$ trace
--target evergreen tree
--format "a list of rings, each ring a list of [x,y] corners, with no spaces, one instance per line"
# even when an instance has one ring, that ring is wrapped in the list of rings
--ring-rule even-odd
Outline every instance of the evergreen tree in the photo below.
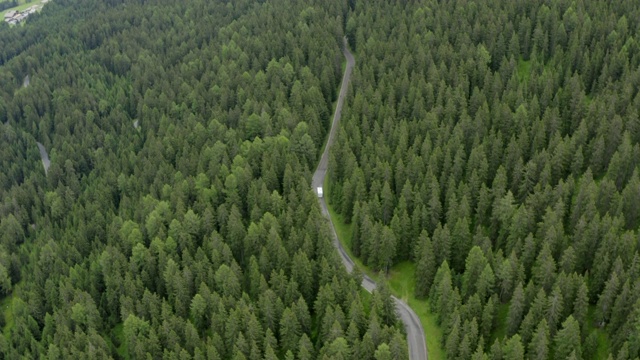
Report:
[[[298,320],[295,314],[292,310],[288,308],[283,311],[281,322],[280,320],[280,331],[279,331],[282,348],[285,351],[294,350],[297,346],[299,341],[299,337],[301,333],[301,328]]]
[[[375,352],[374,356],[375,360],[390,360],[392,359],[392,355],[390,351],[389,346],[385,343],[381,343],[383,344],[380,344]]]
[[[549,295],[547,303],[546,318],[552,335],[554,335],[557,328],[560,322],[562,314],[564,310],[564,298],[559,288],[560,287],[555,287],[552,293]]]
[[[598,300],[597,307],[597,320],[601,326],[608,322],[620,284],[620,280],[615,272],[613,272],[610,278],[607,282],[603,291],[600,295]]]
[[[576,358],[580,359],[582,355],[580,329],[578,322],[570,315],[562,324],[562,329],[554,336],[554,355],[556,359],[566,359],[573,354]]]
[[[421,297],[425,297],[429,294],[437,268],[435,256],[430,238],[429,237],[425,230],[423,230],[420,235],[419,244],[420,242],[420,252],[415,272],[416,284],[416,296]]]
[[[542,360],[548,358],[549,350],[549,329],[546,320],[542,319],[538,325],[534,333],[531,341],[528,347],[528,354],[532,360]]]
[[[467,257],[462,282],[462,291],[465,298],[469,297],[472,294],[476,293],[482,275],[485,268],[488,264],[482,250],[478,246],[474,246]]]
[[[551,252],[551,248],[549,244],[545,243],[540,253],[537,258],[532,271],[532,276],[536,283],[541,285],[548,293],[551,289],[551,287],[555,280],[556,269],[556,265]]]
[[[523,288],[522,283],[519,283],[517,287],[511,300],[507,317],[507,333],[511,335],[515,334],[520,326],[525,308],[525,303],[524,292]]]
[[[524,360],[524,348],[521,341],[519,335],[515,335],[507,340],[503,348],[503,359],[508,360]]]
[[[482,335],[486,338],[489,338],[490,334],[493,329],[494,319],[496,311],[494,297],[490,297],[484,307],[482,315],[481,328]]]
[[[573,311],[572,315],[576,321],[580,324],[581,328],[584,329],[586,325],[586,318],[588,310],[589,303],[588,294],[588,290],[585,282],[581,281],[578,289],[576,295],[575,300],[573,306]]]
[[[378,252],[376,257],[378,261],[376,268],[383,271],[387,273],[392,265],[395,257],[396,251],[397,240],[396,236],[390,228],[384,225],[379,240]]]

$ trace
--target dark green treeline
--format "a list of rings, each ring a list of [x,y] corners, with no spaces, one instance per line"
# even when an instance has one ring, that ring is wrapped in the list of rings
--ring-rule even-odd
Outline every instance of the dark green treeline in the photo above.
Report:
[[[131,359],[407,359],[407,345],[386,287],[371,296],[361,293],[358,275],[346,274],[331,244],[330,234],[308,183],[329,126],[332,109],[342,74],[340,49],[350,5],[342,1],[203,1],[141,1],[55,0],[20,27],[0,26],[0,292],[1,357],[8,359],[126,358]],[[52,164],[45,178],[35,141],[48,148]],[[24,76],[30,75],[30,86],[22,88]]]
[[[387,270],[395,263],[407,260],[416,262],[416,295],[427,298],[444,331],[443,344],[449,359],[592,359],[610,354],[610,359],[637,359],[640,354],[640,246],[638,228],[640,221],[640,91],[640,4],[636,1],[359,1],[346,24],[347,35],[358,59],[340,133],[330,161],[331,200],[353,227],[352,251],[375,270]]]

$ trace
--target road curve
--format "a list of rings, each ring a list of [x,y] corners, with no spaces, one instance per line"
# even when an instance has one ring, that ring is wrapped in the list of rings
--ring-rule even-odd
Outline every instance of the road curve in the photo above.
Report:
[[[312,188],[314,193],[318,187],[322,187],[326,174],[328,165],[329,151],[331,146],[334,142],[340,119],[343,106],[355,61],[347,46],[346,37],[344,40],[343,53],[347,62],[330,131],[324,151],[312,179]],[[393,299],[395,303],[397,312],[404,324],[406,330],[410,359],[415,360],[427,360],[428,356],[423,328],[418,317],[412,309],[404,302],[394,296]],[[351,272],[356,265],[342,246],[339,240],[333,223],[328,210],[326,202],[324,197],[318,199],[324,216],[328,219],[333,236],[333,244],[336,248],[348,272]],[[367,291],[372,292],[376,287],[376,283],[369,276],[364,275],[362,285]]]

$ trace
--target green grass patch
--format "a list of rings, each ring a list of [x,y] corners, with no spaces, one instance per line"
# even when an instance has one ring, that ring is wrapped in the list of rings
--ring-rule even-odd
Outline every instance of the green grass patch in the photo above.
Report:
[[[115,326],[112,330],[112,334],[113,336],[117,341],[119,345],[117,349],[117,352],[120,357],[125,359],[129,359],[129,353],[127,345],[124,338],[123,327],[123,323],[119,323],[119,324]]]
[[[436,317],[430,310],[428,300],[417,299],[415,296],[415,264],[405,261],[392,267],[386,279],[393,294],[407,303],[415,312],[418,316],[424,329],[429,358],[437,360],[446,358],[444,351],[441,345],[442,331],[437,324]],[[374,280],[378,281],[380,275],[364,265],[359,259],[355,257],[351,251],[352,224],[345,224],[343,216],[335,211],[325,195],[329,212],[339,239],[346,251],[359,268]],[[324,185],[326,194],[330,194],[330,184],[326,179]]]
[[[0,309],[2,309],[2,313],[4,317],[5,324],[2,330],[3,335],[9,340],[11,330],[15,324],[14,311],[13,313],[14,306],[13,308],[15,297],[17,284],[15,284],[12,293],[9,295],[4,297],[0,302]]]
[[[592,102],[592,94],[588,93],[586,94],[585,95],[585,105],[588,107]]]
[[[521,56],[518,61],[518,67],[517,69],[518,73],[518,77],[521,82],[525,81],[525,82],[529,80],[530,76],[531,66],[531,60],[529,60],[525,61]]]
[[[415,264],[409,261],[404,261],[393,266],[389,275],[389,286],[397,292],[399,298],[406,302],[415,292]]]
[[[445,354],[441,347],[442,331],[437,323],[436,316],[430,310],[428,301],[423,299],[417,299],[415,296],[415,264],[409,261],[404,261],[393,266],[389,274],[388,279],[389,285],[394,295],[407,303],[416,313],[420,319],[425,333],[425,337],[428,350],[429,358],[434,359],[445,359]]]
[[[598,341],[597,342],[598,346],[596,352],[592,355],[591,359],[607,359],[610,353],[610,341],[606,332],[605,329],[596,327],[595,312],[596,314],[596,306],[590,304],[587,317],[587,335],[594,331],[596,332]]]
[[[353,224],[344,224],[344,219],[342,215],[336,213],[331,206],[327,203],[330,215],[333,221],[336,232],[340,241],[345,248],[347,252],[352,258],[357,265],[364,268],[364,266],[360,259],[354,258],[351,249],[351,237]],[[368,271],[367,274],[370,272],[373,273],[373,271]],[[326,189],[324,194],[327,194]]]
[[[362,301],[365,311],[367,315],[370,313],[371,305],[372,294],[370,293],[365,289],[361,287],[360,290],[360,298]]]
[[[509,303],[504,304],[498,304],[496,314],[494,321],[495,328],[491,335],[491,340],[488,346],[491,346],[495,341],[497,339],[503,340],[507,334],[507,322],[509,307]]]

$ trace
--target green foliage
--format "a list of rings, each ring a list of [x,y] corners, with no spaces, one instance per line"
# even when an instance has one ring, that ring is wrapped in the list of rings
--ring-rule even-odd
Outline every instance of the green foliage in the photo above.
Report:
[[[627,335],[634,326],[627,315],[640,294],[630,279],[638,279],[638,184],[640,144],[637,109],[640,99],[629,76],[638,76],[638,29],[628,23],[629,15],[640,16],[640,6],[597,1],[581,7],[569,2],[508,5],[492,0],[478,7],[470,3],[393,3],[374,1],[357,4],[345,25],[349,43],[355,46],[358,63],[351,91],[330,162],[331,201],[353,225],[353,252],[364,264],[379,269],[408,261],[415,262],[415,295],[428,297],[444,331],[443,343],[461,358],[488,355],[502,359],[508,339],[518,336],[525,357],[548,358],[554,355],[555,339],[570,315],[579,326],[579,343],[584,343],[591,328],[598,326],[598,335],[611,339],[610,354],[615,358],[636,350]],[[395,236],[392,263],[380,262],[381,235],[387,226]],[[487,343],[480,346],[463,326],[475,319]],[[585,354],[573,350],[563,356],[581,358]],[[597,307],[591,322],[587,309]],[[548,329],[537,331],[543,319]]]
[[[443,358],[445,355],[440,343],[442,336],[442,330],[438,325],[437,319],[435,315],[431,310],[431,306],[427,300],[419,299],[415,297],[417,283],[416,278],[416,264],[408,261],[405,261],[394,265],[394,266],[384,280],[387,281],[392,292],[398,298],[405,299],[408,304],[415,311],[423,325],[425,333],[425,341],[427,345],[429,356],[436,358]],[[328,207],[339,238],[345,248],[350,255],[356,262],[360,268],[364,269],[371,278],[377,279],[379,274],[373,271],[358,260],[350,250],[353,236],[352,231],[354,224],[345,224],[342,216],[334,211],[330,201]],[[373,357],[374,347],[369,348],[363,343],[361,349],[363,354],[369,354]],[[331,183],[327,181],[324,188],[331,187]],[[368,339],[365,334],[363,340]],[[415,250],[418,251],[419,247]]]
[[[582,356],[581,342],[579,325],[577,322],[571,315],[562,323],[562,328],[556,335],[554,341],[555,345],[554,350],[554,355],[556,359],[566,359],[570,356],[573,356],[579,360]]]
[[[376,311],[366,309],[358,297],[360,289],[335,256],[328,227],[308,186],[329,122],[341,77],[343,22],[348,4],[337,1],[287,1],[279,3],[207,1],[188,2],[72,1],[52,3],[20,27],[0,31],[0,57],[0,143],[0,169],[0,300],[6,307],[0,353],[9,358],[61,358],[308,359],[321,357],[350,359],[371,336],[371,355],[384,342],[395,358],[406,358],[406,345],[400,338],[388,291],[375,295]],[[43,174],[36,139],[50,153],[51,167]],[[377,254],[381,266],[389,267],[395,254],[384,251]],[[21,87],[24,76],[30,77],[29,87]]]
[[[358,57],[337,141],[331,152],[329,196],[350,226],[337,230],[354,233],[350,248],[367,266],[388,272],[392,289],[397,264],[416,273],[397,283],[410,302],[428,306],[412,296],[428,297],[452,354],[467,357],[587,358],[587,354],[621,359],[638,357],[638,259],[640,127],[636,86],[640,66],[639,29],[632,20],[640,18],[640,8],[635,2],[486,3],[350,1],[217,2],[62,1],[48,6],[22,26],[0,30],[0,172],[0,293],[12,303],[1,351],[10,358],[82,358],[92,350],[97,356],[238,358],[343,356],[369,358],[398,355],[394,331],[380,330],[380,323],[395,326],[383,299],[372,300],[373,316],[352,305],[358,284],[343,272],[331,249],[330,236],[307,184],[328,125],[340,77],[340,45],[344,34]],[[51,166],[46,175],[42,171],[36,140],[50,152]],[[123,323],[122,337],[109,332]],[[21,87],[27,75],[31,85]]]

